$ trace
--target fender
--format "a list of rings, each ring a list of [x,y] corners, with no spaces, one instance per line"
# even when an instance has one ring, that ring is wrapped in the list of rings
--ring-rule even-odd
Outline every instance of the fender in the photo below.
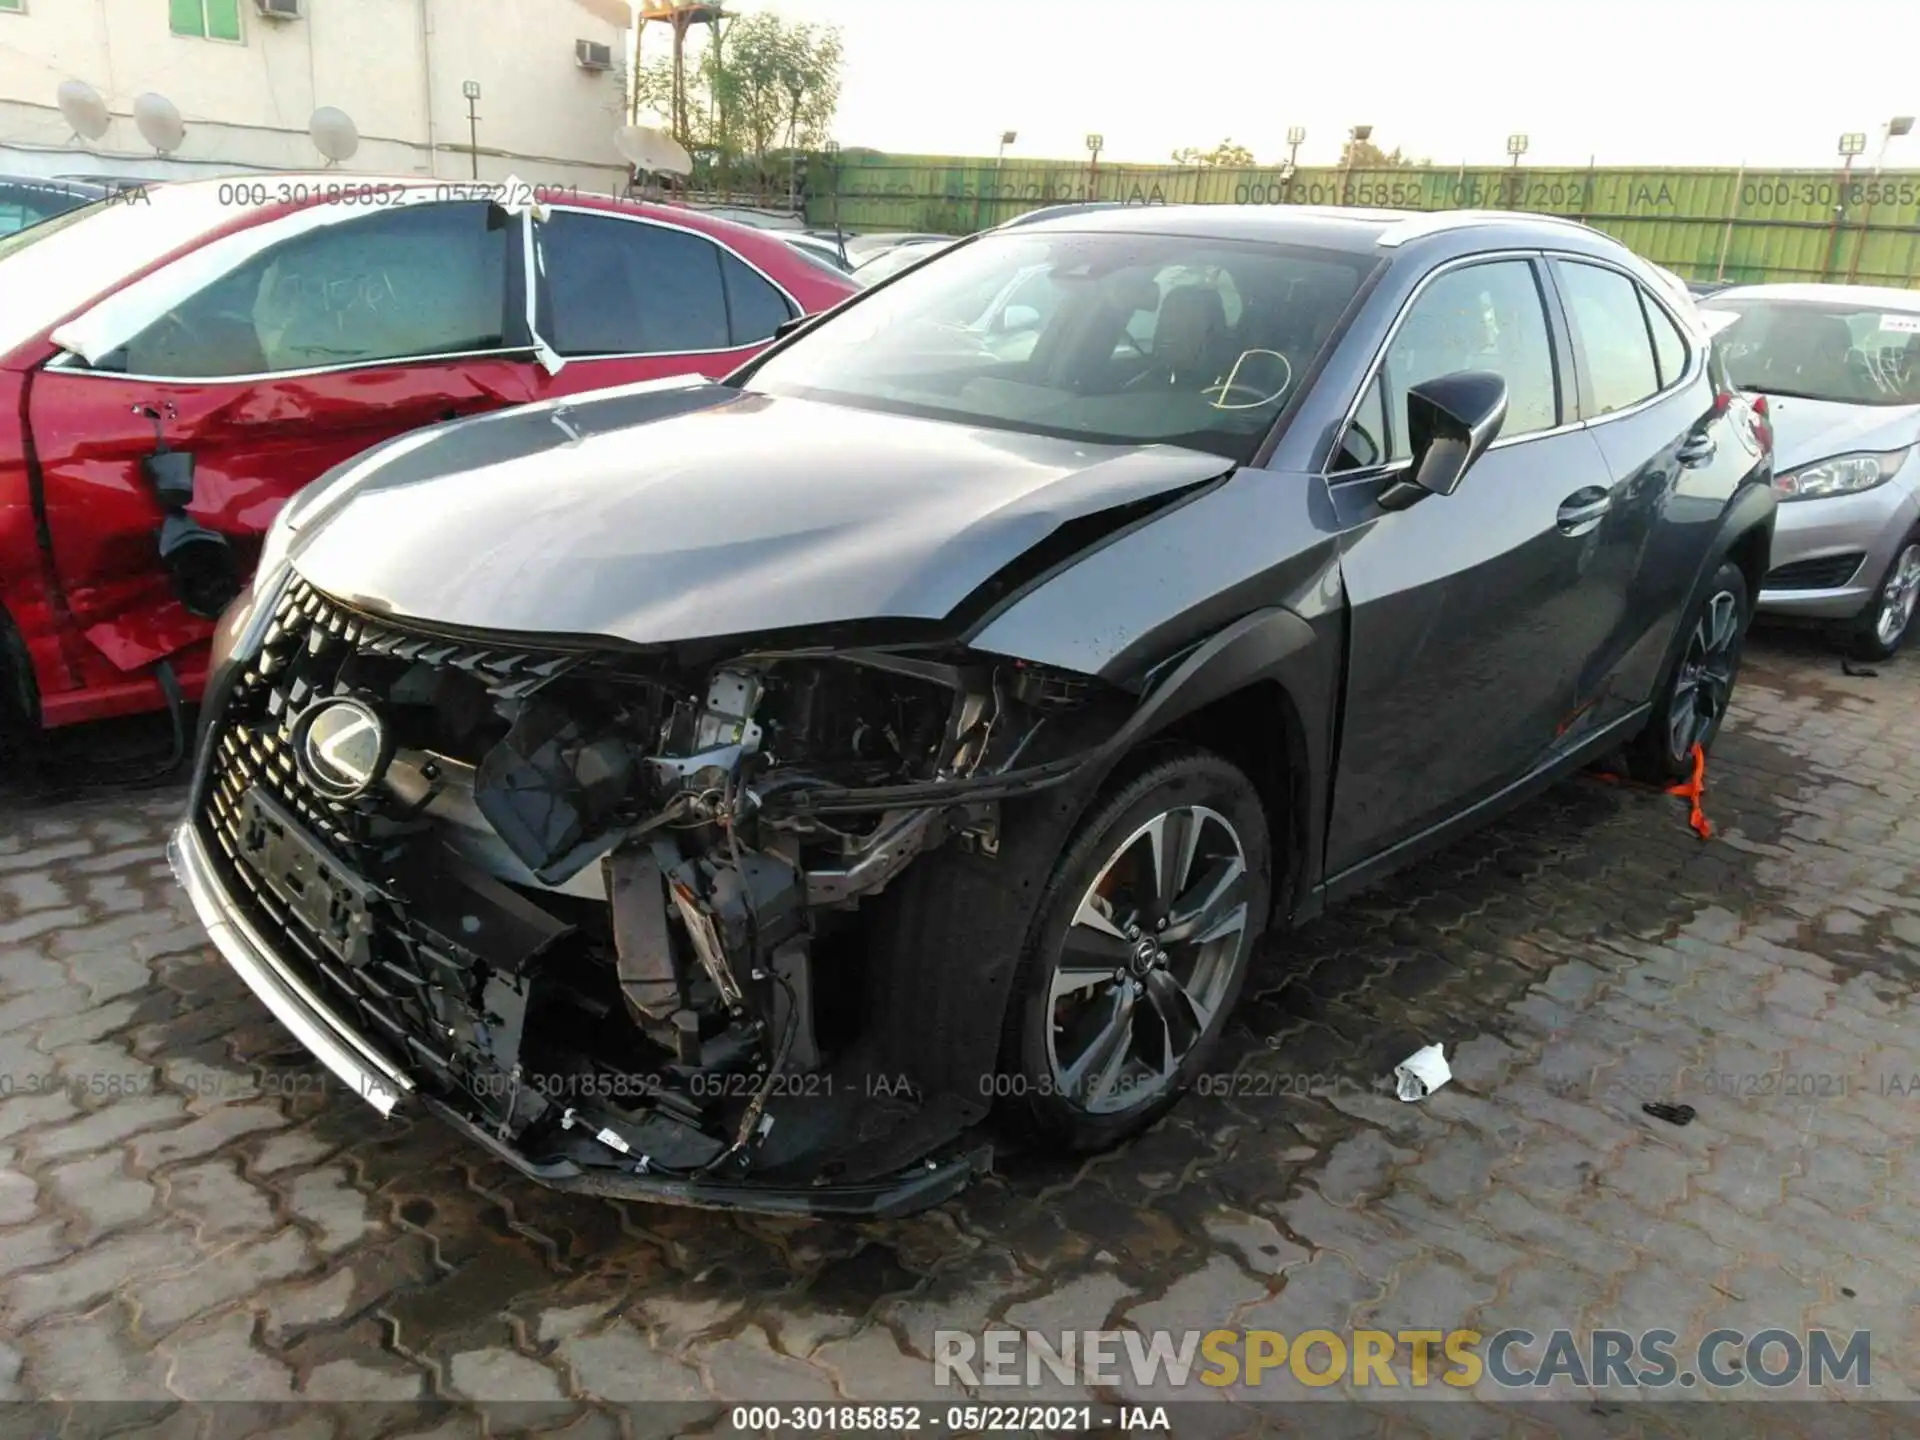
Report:
[[[813,815],[867,813],[910,807],[945,807],[1031,795],[1108,768],[1136,746],[1208,706],[1266,678],[1279,679],[1288,672],[1331,711],[1332,685],[1317,683],[1330,673],[1331,660],[1321,656],[1313,626],[1291,611],[1269,609],[1245,616],[1161,667],[1162,678],[1148,686],[1145,698],[1110,736],[1091,747],[1045,763],[961,779],[872,787],[823,786],[783,790],[758,802],[768,813]]]
[[[1272,815],[1276,828],[1285,826],[1287,874],[1274,876],[1275,919],[1297,924],[1311,918],[1320,892],[1340,684],[1340,636],[1326,636],[1292,610],[1276,607],[1249,614],[1195,648],[1184,660],[1161,667],[1167,674],[1109,743],[1114,760],[1127,750],[1190,719],[1208,707],[1261,686],[1273,686],[1273,707],[1286,733],[1271,738],[1286,760],[1288,795],[1268,797],[1270,811],[1284,804],[1285,813]],[[1344,628],[1343,615],[1333,611],[1323,625]]]
[[[30,725],[41,724],[40,696],[79,686],[85,681],[63,640],[74,628],[55,564],[42,472],[29,420],[35,370],[0,376],[0,394],[17,381],[16,426],[19,448],[14,456],[0,456],[0,617],[0,625],[15,637],[8,653],[0,653],[0,671],[11,663],[24,669],[16,679],[32,702],[25,715]]]
[[[1330,725],[1314,722],[1331,716],[1337,652],[1298,614],[1277,606],[1247,614],[1161,667],[1143,702],[1106,742],[1060,763],[1045,780],[1019,789],[1020,823],[1002,825],[998,857],[951,849],[939,870],[909,870],[903,882],[883,893],[875,915],[874,954],[912,954],[904,938],[932,927],[962,941],[978,962],[965,971],[905,964],[876,967],[874,1008],[887,1064],[931,1091],[954,1094],[984,1114],[1016,967],[1028,939],[1026,909],[1006,903],[1006,874],[1049,868],[1112,773],[1127,753],[1197,716],[1207,707],[1267,682],[1283,688],[1286,708],[1308,722],[1275,744],[1294,744],[1296,790],[1289,875],[1276,878],[1276,899],[1284,886],[1295,906],[1288,920],[1308,918],[1299,907],[1319,901]]]
[[[1751,589],[1750,603],[1758,601],[1760,583],[1768,567],[1778,503],[1772,491],[1768,472],[1758,471],[1737,490],[1724,509],[1712,539],[1689,586],[1685,602],[1656,674],[1654,696],[1658,696],[1686,643],[1685,618],[1693,613],[1715,573],[1735,549],[1757,530],[1762,532],[1758,566],[1743,566]]]

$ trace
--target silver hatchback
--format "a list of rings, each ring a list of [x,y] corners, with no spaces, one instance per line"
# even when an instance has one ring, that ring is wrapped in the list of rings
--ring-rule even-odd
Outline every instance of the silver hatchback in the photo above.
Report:
[[[1765,397],[1775,437],[1775,486],[1781,500],[1771,559],[1757,608],[1835,623],[1859,658],[1885,659],[1901,646],[1920,602],[1920,292],[1845,285],[1785,284],[1728,288],[1698,300],[1699,310],[1718,330],[1715,342],[1734,385]]]

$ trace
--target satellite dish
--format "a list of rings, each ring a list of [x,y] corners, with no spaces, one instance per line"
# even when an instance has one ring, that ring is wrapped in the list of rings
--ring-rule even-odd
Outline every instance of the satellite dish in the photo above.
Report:
[[[57,101],[60,111],[75,134],[86,140],[95,141],[104,136],[110,126],[111,114],[105,102],[95,89],[81,80],[68,79],[58,86]]]
[[[688,176],[692,171],[692,160],[686,149],[664,131],[645,126],[627,125],[616,132],[615,143],[622,156],[635,168],[643,172]]]
[[[309,133],[317,149],[333,164],[344,162],[356,153],[359,139],[356,126],[350,116],[338,108],[326,105],[315,110],[310,120]]]
[[[165,97],[153,92],[146,92],[137,97],[133,105],[133,115],[139,132],[158,153],[165,155],[177,149],[183,140],[185,132],[183,121],[175,105]]]

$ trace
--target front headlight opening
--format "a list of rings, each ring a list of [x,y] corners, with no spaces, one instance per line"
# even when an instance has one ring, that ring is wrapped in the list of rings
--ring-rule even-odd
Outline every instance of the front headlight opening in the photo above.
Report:
[[[1877,487],[1897,473],[1909,452],[1905,449],[1891,452],[1850,454],[1836,457],[1778,475],[1774,482],[1776,491],[1785,500],[1823,498],[1855,493]]]

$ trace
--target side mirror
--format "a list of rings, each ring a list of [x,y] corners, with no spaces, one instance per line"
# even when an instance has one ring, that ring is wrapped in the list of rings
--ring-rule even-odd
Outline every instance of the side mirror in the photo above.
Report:
[[[788,318],[777,325],[773,332],[773,339],[782,339],[803,327],[814,317],[808,313]]]
[[[233,548],[225,536],[204,527],[183,513],[168,513],[158,534],[158,552],[177,597],[192,615],[216,620],[238,594],[243,582]]]
[[[145,456],[142,461],[142,469],[165,510],[183,509],[192,502],[194,493],[194,455],[188,451],[164,450]]]
[[[1007,332],[1017,332],[1038,328],[1040,321],[1040,314],[1036,307],[1028,305],[1009,305],[1002,311],[996,329]]]
[[[1508,392],[1504,377],[1488,371],[1463,371],[1437,377],[1411,387],[1407,393],[1408,437],[1413,460],[1407,476],[1384,489],[1376,502],[1386,510],[1401,510],[1429,495],[1449,496],[1497,436],[1507,414]]]

